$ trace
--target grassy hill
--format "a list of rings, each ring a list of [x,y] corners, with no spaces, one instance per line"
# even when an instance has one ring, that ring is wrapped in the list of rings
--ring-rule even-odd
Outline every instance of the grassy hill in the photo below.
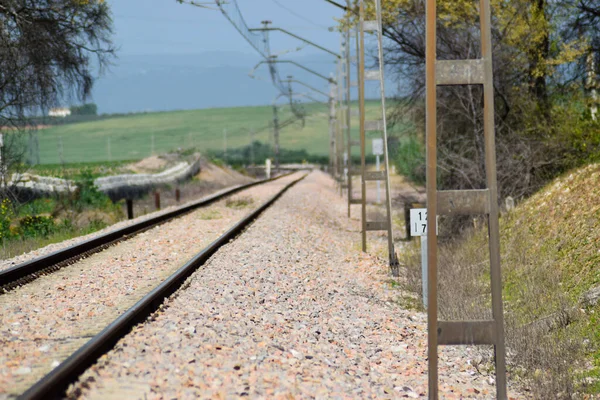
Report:
[[[592,164],[561,177],[505,215],[501,221],[501,242],[504,277],[504,292],[510,332],[509,343],[522,350],[516,360],[526,367],[535,367],[534,378],[551,393],[555,390],[600,394],[600,303],[590,295],[600,288],[600,164]],[[524,340],[521,336],[525,325],[530,336],[529,340]]]
[[[526,376],[537,398],[570,398],[575,392],[600,394],[600,164],[592,164],[561,177],[518,205],[514,210],[504,213],[500,220],[501,252],[507,339],[512,376]],[[443,319],[490,319],[489,272],[487,233],[480,223],[478,228],[464,240],[448,243],[448,238],[443,238],[439,256],[440,296],[440,314]],[[411,256],[405,255],[414,276],[420,275],[420,267],[418,249]]]
[[[272,120],[272,106],[267,106],[253,107],[221,108],[181,111],[136,114],[95,121],[56,126],[39,131],[40,159],[41,164],[55,164],[60,162],[59,148],[62,140],[63,156],[66,163],[92,162],[141,159],[151,154],[153,141],[155,154],[175,149],[195,147],[202,150],[222,150],[224,145],[223,130],[227,128],[227,147],[232,148],[245,146],[250,142],[249,129],[256,131],[255,139],[264,143],[272,143],[273,130],[268,126]],[[327,155],[329,150],[328,137],[328,107],[323,104],[313,103],[304,105],[308,113],[304,127],[298,122],[282,129],[280,133],[280,145],[287,149],[306,149],[310,154]],[[367,105],[367,119],[378,119],[379,103],[371,100]],[[282,107],[279,116],[281,122],[292,116],[289,107]],[[358,119],[353,117],[352,126],[354,135],[358,137],[357,129]]]

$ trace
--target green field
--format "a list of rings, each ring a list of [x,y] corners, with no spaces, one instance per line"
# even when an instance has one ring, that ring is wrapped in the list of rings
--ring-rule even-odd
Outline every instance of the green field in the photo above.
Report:
[[[266,143],[273,143],[273,129],[268,127],[272,118],[272,106],[252,107],[221,108],[181,111],[135,114],[89,122],[62,125],[44,129],[38,131],[41,164],[57,164],[61,162],[60,153],[61,141],[64,163],[80,163],[140,159],[151,155],[154,142],[154,153],[159,154],[180,148],[185,149],[194,147],[202,151],[211,150],[222,150],[224,146],[223,130],[227,129],[227,148],[243,147],[250,142],[249,129],[257,131],[254,139]],[[280,147],[293,150],[306,149],[308,153],[316,155],[327,155],[329,151],[328,138],[328,107],[322,103],[304,104],[308,114],[304,128],[299,121],[280,131]],[[367,119],[377,119],[380,111],[379,102],[369,101],[367,105]],[[288,107],[280,107],[279,120],[284,121],[292,115]],[[358,138],[358,117],[353,116],[352,126],[353,136]],[[355,102],[352,109],[358,108]]]

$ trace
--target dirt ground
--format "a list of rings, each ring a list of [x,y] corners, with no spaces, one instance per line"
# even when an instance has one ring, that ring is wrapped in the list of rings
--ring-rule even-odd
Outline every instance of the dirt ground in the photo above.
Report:
[[[159,156],[153,155],[155,156],[148,157],[137,162],[126,166],[127,169],[133,172],[138,173],[155,173],[164,169],[167,165],[168,161],[163,158]]]
[[[168,187],[159,188],[157,191],[160,195],[160,202],[161,208],[177,205],[175,194],[176,189],[179,188],[181,196],[180,203],[197,199],[224,188],[236,185],[252,182],[254,178],[242,174],[228,167],[220,167],[202,159],[201,162],[201,171],[191,180],[184,182],[179,185],[172,185]],[[142,198],[134,200],[134,216],[139,216],[156,210],[154,192]],[[154,160],[150,160],[158,157],[151,157],[135,164],[140,168],[147,168],[159,164]],[[126,218],[126,207],[123,203],[123,214]]]

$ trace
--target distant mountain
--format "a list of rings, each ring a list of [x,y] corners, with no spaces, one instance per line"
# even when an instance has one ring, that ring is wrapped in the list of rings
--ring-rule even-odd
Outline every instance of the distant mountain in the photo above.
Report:
[[[271,83],[267,67],[263,65],[254,74],[260,79],[252,79],[247,75],[261,59],[258,55],[245,53],[224,51],[195,54],[167,55],[120,55],[108,71],[95,82],[92,101],[97,104],[100,113],[122,113],[144,111],[160,111],[217,107],[227,107],[270,104],[279,92]],[[325,54],[307,55],[290,54],[280,56],[281,59],[293,60],[327,77],[335,71],[334,57]],[[322,79],[291,64],[280,64],[280,76],[284,79],[290,73],[297,79],[324,92],[329,92],[329,86],[326,80]],[[294,85],[294,91],[307,93],[318,99],[327,100],[324,96],[317,94],[300,85]],[[378,91],[367,88],[367,97],[376,96]]]

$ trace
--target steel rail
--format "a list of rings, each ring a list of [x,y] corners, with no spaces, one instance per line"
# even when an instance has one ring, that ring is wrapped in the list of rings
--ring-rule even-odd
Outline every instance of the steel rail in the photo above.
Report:
[[[146,230],[186,214],[196,209],[213,203],[226,197],[251,187],[273,181],[289,175],[293,172],[269,179],[261,180],[247,184],[237,186],[214,194],[171,211],[107,233],[84,241],[41,257],[36,258],[9,268],[0,272],[0,295],[23,283],[28,282],[47,272],[53,272],[65,266],[94,253],[104,250],[108,246],[127,239]]]
[[[279,192],[237,223],[221,236],[210,244],[124,313],[80,348],[68,358],[25,392],[17,398],[21,400],[51,399],[63,397],[69,385],[73,382],[88,368],[96,362],[99,357],[111,350],[121,338],[128,334],[135,325],[145,320],[158,309],[165,299],[179,289],[186,279],[201,266],[224,245],[236,237],[289,189],[308,175],[304,175],[288,184]]]

